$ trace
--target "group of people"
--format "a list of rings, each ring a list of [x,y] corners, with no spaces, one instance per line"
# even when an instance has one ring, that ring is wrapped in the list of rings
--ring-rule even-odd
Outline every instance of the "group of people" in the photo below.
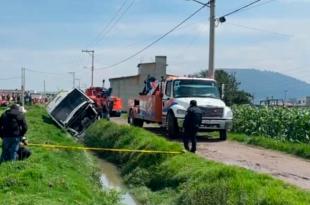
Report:
[[[0,118],[0,136],[2,139],[2,153],[0,159],[0,164],[3,162],[9,161],[22,160],[28,158],[31,154],[30,150],[26,148],[28,143],[25,135],[28,129],[24,113],[25,111],[23,107],[17,104],[12,104],[10,108],[3,113]]]
[[[34,104],[46,104],[51,99],[47,96],[37,95],[33,96],[30,92],[26,92],[24,96],[24,100],[25,104],[29,105]],[[6,102],[6,104],[19,103],[21,103],[21,99],[22,99],[21,93],[17,92],[19,93],[12,92],[14,93],[1,93],[0,96],[0,101],[2,102]]]
[[[20,103],[21,101],[21,94],[19,93],[1,93],[0,96],[0,100],[4,105],[4,101],[6,104],[13,103]]]

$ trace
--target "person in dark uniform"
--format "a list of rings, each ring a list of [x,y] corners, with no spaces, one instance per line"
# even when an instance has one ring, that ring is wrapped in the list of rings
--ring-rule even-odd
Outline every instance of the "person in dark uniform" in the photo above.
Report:
[[[193,100],[191,100],[190,103],[190,107],[189,107],[185,116],[185,117],[183,125],[184,130],[183,139],[185,149],[194,153],[196,152],[196,145],[197,141],[196,136],[202,121],[202,113],[201,109],[197,106],[197,101]],[[190,140],[192,144],[191,149],[189,147],[189,142]]]
[[[15,104],[13,104],[10,108],[10,109],[6,111],[1,115],[0,120],[0,130],[2,141],[3,139],[2,146],[2,152],[0,160],[0,163],[7,161],[17,160],[18,156],[19,145],[23,136],[24,136],[27,131],[27,125],[24,114],[21,110],[19,105]]]

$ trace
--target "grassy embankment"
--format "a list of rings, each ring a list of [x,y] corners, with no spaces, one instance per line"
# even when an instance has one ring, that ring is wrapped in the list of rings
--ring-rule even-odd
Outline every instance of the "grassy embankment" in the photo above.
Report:
[[[114,192],[106,192],[102,191],[96,175],[98,170],[94,165],[94,158],[88,154],[84,152],[57,150],[51,150],[40,148],[32,148],[33,155],[28,160],[20,162],[8,163],[4,163],[0,165],[0,204],[12,205],[16,204],[31,205],[40,205],[47,204],[51,205],[76,204],[116,204],[118,200],[118,194]],[[46,143],[68,145],[78,145],[70,136],[55,126],[47,115],[45,109],[40,107],[30,107],[27,113],[27,119],[29,126],[28,138],[31,143]]]
[[[248,144],[259,146],[266,148],[280,151],[295,155],[303,158],[310,159],[310,113],[308,108],[294,108],[272,107],[262,107],[240,106],[233,106],[234,114],[234,118],[233,131],[236,133],[229,134],[229,139]]]
[[[123,175],[137,199],[144,204],[161,204],[165,205],[174,204],[201,205],[210,204],[270,204],[274,205],[293,204],[310,204],[310,193],[299,189],[272,178],[266,175],[258,174],[245,169],[232,166],[227,166],[222,164],[209,161],[192,154],[188,153],[173,156],[153,154],[121,153],[101,153],[101,157],[109,160],[120,166]],[[89,146],[139,149],[170,150],[178,151],[183,149],[180,145],[166,140],[140,128],[135,128],[127,126],[120,126],[115,124],[102,121],[98,121],[89,128],[86,134],[85,143]]]

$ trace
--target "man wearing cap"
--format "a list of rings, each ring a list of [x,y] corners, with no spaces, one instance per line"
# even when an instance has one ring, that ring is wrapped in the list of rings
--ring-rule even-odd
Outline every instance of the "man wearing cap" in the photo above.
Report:
[[[17,152],[19,149],[19,145],[23,136],[24,136],[27,131],[27,125],[24,114],[21,110],[21,107],[17,104],[13,104],[10,108],[10,109],[6,111],[1,115],[0,120],[0,130],[2,141],[3,139],[2,146],[2,152],[0,160],[0,163],[7,161],[17,160]]]
[[[197,105],[197,101],[193,100],[191,100],[190,103],[190,107],[189,107],[185,116],[184,122],[183,125],[184,131],[183,140],[185,149],[194,153],[196,152],[196,142],[197,144],[196,136],[202,121],[202,112],[198,106]],[[191,149],[189,147],[189,142],[190,140],[192,144]]]

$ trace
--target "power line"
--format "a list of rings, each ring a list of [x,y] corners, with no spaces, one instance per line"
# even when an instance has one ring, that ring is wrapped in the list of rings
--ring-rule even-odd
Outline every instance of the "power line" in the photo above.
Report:
[[[58,73],[46,72],[32,69],[26,68],[26,70],[31,72],[44,74],[51,75],[62,75],[67,73]]]
[[[103,30],[99,32],[93,41],[94,42],[92,42],[87,46],[85,47],[89,47],[91,45],[97,44],[95,43],[100,39],[101,35],[105,34],[106,31],[110,28],[113,23],[121,13],[124,8],[129,0],[124,0],[123,2],[116,12],[112,17],[108,23],[106,25]]]
[[[101,32],[98,32],[100,33],[96,36],[95,41],[106,31],[117,17],[128,1],[129,0],[124,0],[120,7],[119,8],[107,24]]]
[[[61,75],[68,74],[68,72],[60,72],[58,73],[48,72],[37,70],[26,68],[26,70],[30,72],[43,74],[48,75],[54,75],[58,76],[56,75]],[[84,68],[82,69],[78,69],[80,70],[75,71],[75,73],[79,73],[85,70]]]
[[[120,15],[113,23],[109,28],[104,34],[101,38],[98,39],[96,43],[98,44],[100,42],[104,40],[107,36],[114,28],[120,21],[128,11],[134,4],[136,0],[132,0],[131,2]]]
[[[9,77],[7,78],[0,78],[1,81],[11,80],[16,79],[20,79],[20,77]]]
[[[293,35],[283,33],[271,31],[260,28],[252,27],[244,25],[236,24],[237,23],[232,23],[228,22],[230,23],[226,23],[233,26],[242,28],[255,31],[267,33],[274,35],[277,35],[285,37],[292,37]]]
[[[246,5],[239,8],[228,13],[224,15],[222,15],[222,17],[226,17],[236,13],[253,5],[263,0],[257,0],[255,1],[254,1]]]
[[[242,11],[246,11],[254,8],[260,7],[267,4],[271,3],[275,1],[278,1],[276,0],[268,0],[270,1],[263,2],[260,4],[255,5],[247,8]]]
[[[167,36],[178,28],[186,22],[193,17],[198,13],[204,8],[208,5],[203,5],[197,10],[185,19],[171,29],[167,32],[152,42],[147,45],[143,48],[135,53],[120,61],[109,66],[104,67],[100,68],[96,68],[99,69],[106,69],[114,67],[119,65],[133,58],[146,50],[151,47],[158,42]]]

